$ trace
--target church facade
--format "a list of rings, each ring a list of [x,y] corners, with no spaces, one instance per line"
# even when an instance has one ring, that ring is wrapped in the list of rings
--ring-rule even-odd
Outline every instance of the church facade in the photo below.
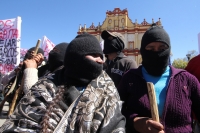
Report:
[[[138,65],[141,64],[142,59],[139,51],[141,43],[141,40],[144,33],[151,25],[153,23],[155,23],[158,25],[162,25],[160,18],[155,22],[153,18],[151,22],[148,22],[144,19],[142,23],[137,22],[137,18],[134,22],[129,18],[127,9],[121,10],[120,8],[116,8],[112,11],[107,11],[105,20],[104,20],[101,25],[100,23],[97,25],[95,26],[92,22],[91,26],[88,27],[87,28],[85,23],[84,26],[80,25],[77,33],[80,34],[83,32],[86,32],[93,35],[98,39],[101,44],[103,41],[101,37],[101,33],[103,30],[107,30],[113,32],[118,32],[122,34],[124,36],[125,40],[125,48],[123,51],[124,54],[130,58],[134,59],[137,63]]]

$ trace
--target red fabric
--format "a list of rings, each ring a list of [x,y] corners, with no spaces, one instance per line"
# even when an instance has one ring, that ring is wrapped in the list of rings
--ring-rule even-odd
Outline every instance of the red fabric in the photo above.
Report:
[[[186,70],[190,73],[194,75],[198,80],[200,83],[200,55],[197,56],[191,59],[185,69]],[[192,112],[194,120],[197,120],[195,115],[194,112]]]
[[[191,59],[185,69],[186,70],[190,73],[194,75],[199,81],[200,83],[200,55],[197,56]]]

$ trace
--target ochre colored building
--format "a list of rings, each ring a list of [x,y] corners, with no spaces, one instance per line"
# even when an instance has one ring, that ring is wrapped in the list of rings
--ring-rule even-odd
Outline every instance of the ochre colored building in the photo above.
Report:
[[[137,64],[141,64],[142,59],[139,51],[141,43],[141,39],[144,33],[151,25],[153,23],[156,23],[158,25],[162,25],[161,22],[160,18],[155,22],[152,18],[151,22],[147,22],[145,19],[141,22],[139,23],[136,18],[135,22],[134,22],[129,18],[127,9],[121,10],[120,8],[116,8],[112,11],[107,11],[106,13],[106,17],[102,24],[99,23],[99,24],[95,26],[93,22],[91,25],[92,26],[86,27],[86,24],[84,24],[83,28],[80,24],[78,34],[81,34],[82,32],[86,32],[93,35],[98,39],[100,43],[103,41],[101,37],[101,32],[104,30],[108,30],[112,32],[118,32],[124,35],[125,41],[125,49],[123,50],[124,54],[128,56],[129,58],[133,58],[137,63]]]

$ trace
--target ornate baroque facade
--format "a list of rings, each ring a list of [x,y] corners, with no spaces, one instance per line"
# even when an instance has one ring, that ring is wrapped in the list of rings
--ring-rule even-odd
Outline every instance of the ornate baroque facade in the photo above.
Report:
[[[139,23],[137,22],[137,18],[134,23],[129,17],[128,15],[128,11],[127,9],[121,10],[120,8],[116,8],[112,11],[107,11],[106,13],[106,17],[102,24],[99,23],[96,27],[93,22],[90,27],[87,28],[85,23],[83,27],[80,25],[79,27],[78,34],[81,34],[82,32],[86,32],[95,36],[99,41],[100,42],[102,42],[101,33],[104,30],[108,30],[112,32],[118,32],[124,35],[125,41],[125,48],[123,51],[124,54],[133,59],[136,60],[137,64],[140,64],[142,60],[141,57],[139,50],[140,48],[141,43],[141,39],[145,31],[150,27],[152,23],[156,23],[157,25],[162,25],[160,19],[156,22],[154,22],[153,18],[151,23],[147,22],[144,18],[143,22]]]

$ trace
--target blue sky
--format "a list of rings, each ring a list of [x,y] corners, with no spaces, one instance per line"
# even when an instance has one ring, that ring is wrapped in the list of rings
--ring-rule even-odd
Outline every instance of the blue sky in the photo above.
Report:
[[[61,42],[70,42],[77,34],[78,29],[80,24],[90,26],[93,22],[96,26],[100,21],[101,25],[106,16],[106,10],[112,10],[117,7],[121,9],[128,9],[129,16],[134,22],[136,18],[140,24],[145,17],[147,22],[151,22],[153,17],[155,22],[160,18],[165,29],[169,34],[171,39],[172,51],[173,55],[172,60],[179,58],[184,58],[189,51],[194,50],[198,51],[198,40],[197,35],[200,31],[200,18],[199,14],[200,8],[200,0],[145,0],[141,1],[137,0],[100,0],[41,0],[1,0],[0,3],[1,6],[0,11],[0,20],[14,18],[18,16],[22,17],[21,48],[29,48],[35,46],[38,39],[42,39],[45,34],[53,43],[57,44]]]

